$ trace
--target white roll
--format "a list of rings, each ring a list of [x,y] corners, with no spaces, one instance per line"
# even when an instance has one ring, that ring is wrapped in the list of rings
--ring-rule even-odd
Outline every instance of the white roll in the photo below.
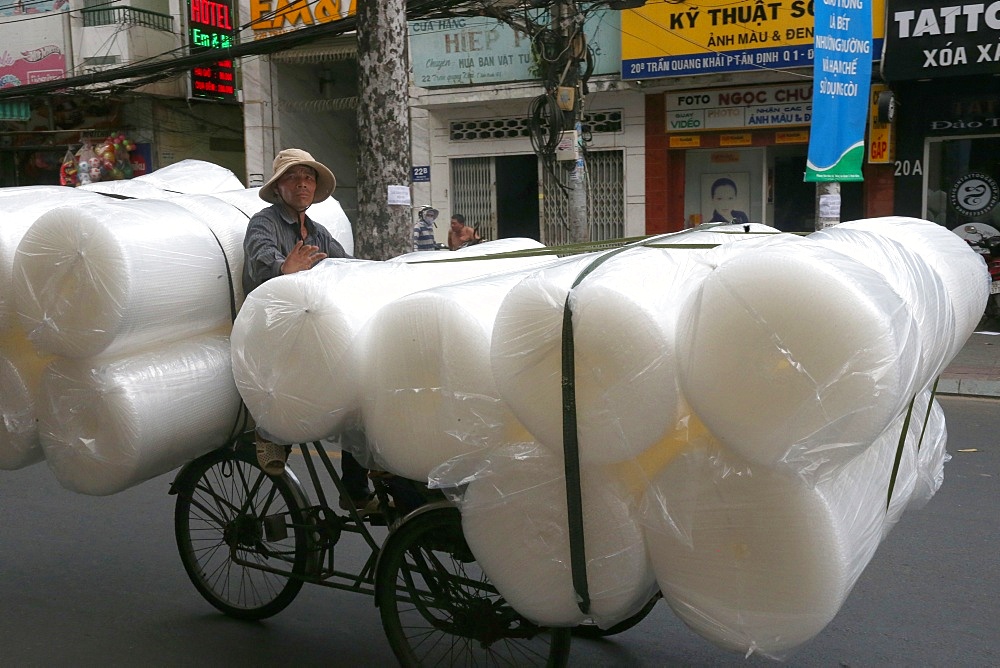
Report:
[[[479,564],[504,598],[521,614],[538,624],[562,626],[580,624],[586,617],[579,609],[572,581],[565,481],[561,459],[545,452],[524,452],[532,443],[495,452],[488,472],[470,483],[460,504],[464,535]],[[639,608],[655,590],[642,529],[636,518],[633,498],[619,482],[594,470],[582,472],[583,524],[591,618],[605,629]]]
[[[636,247],[612,257],[597,267],[573,289],[572,303],[578,441],[582,461],[589,463],[614,462],[636,456],[674,427],[683,405],[676,381],[675,331],[679,306],[686,294],[696,288],[709,271],[698,251]],[[564,303],[572,285],[599,257],[598,253],[570,258],[530,274],[507,294],[497,316],[492,339],[491,364],[500,394],[528,430],[544,445],[561,451],[563,440],[562,360]]]
[[[892,238],[867,230],[841,225],[835,225],[809,236],[809,240],[821,244],[846,255],[879,272],[913,313],[920,349],[920,367],[918,373],[922,386],[928,385],[938,376],[947,364],[954,339],[955,315],[951,298],[940,276],[925,254],[915,252]]]
[[[307,272],[277,277],[266,282],[249,294],[233,327],[233,367],[237,385],[255,421],[275,440],[290,443],[306,442],[334,437],[349,418],[357,417],[361,401],[356,339],[363,326],[385,303],[427,288],[494,273],[501,261],[474,259],[454,264],[387,262],[326,259]],[[531,258],[530,264],[536,265],[541,261]]]
[[[13,296],[13,268],[17,246],[33,223],[44,213],[63,206],[81,207],[107,200],[103,195],[61,186],[27,186],[23,187],[0,188],[0,267],[0,332],[16,325],[17,319]]]
[[[912,314],[879,273],[846,256],[814,243],[774,244],[732,257],[711,272],[681,310],[678,344],[681,389],[696,414],[722,442],[750,461],[770,467],[782,466],[808,477],[821,477],[847,462],[872,443],[914,394],[919,347],[905,344],[916,340]]]
[[[651,562],[664,597],[681,619],[697,633],[723,648],[746,653],[782,654],[813,638],[833,619],[881,540],[886,507],[887,484],[896,446],[887,440],[878,447],[870,448],[831,477],[812,487],[796,475],[752,465],[709,440],[693,444],[655,477],[649,489],[643,515]]]
[[[369,445],[382,468],[411,479],[426,480],[433,469],[449,459],[503,443],[506,435],[524,430],[500,397],[490,367],[490,349],[494,320],[504,295],[524,277],[524,272],[501,274],[421,291],[385,304],[358,336],[363,349],[358,355],[363,398],[362,414]]]
[[[149,183],[135,179],[123,179],[119,180],[100,181],[78,186],[77,190],[86,191],[114,196],[120,199],[152,199],[161,200],[174,198],[178,193],[165,190]]]
[[[0,469],[15,470],[42,461],[43,452],[39,443],[36,407],[38,388],[43,370],[51,358],[38,356],[25,336],[20,331],[9,331],[0,341],[0,431]]]
[[[15,298],[21,323],[38,350],[69,357],[122,354],[158,343],[184,338],[223,327],[231,321],[229,287],[223,252],[209,228],[185,209],[166,200],[109,201],[73,209],[66,207],[48,212],[35,222],[19,244],[14,265]]]
[[[44,372],[39,402],[40,440],[49,466],[63,488],[86,495],[111,495],[156,476],[164,474],[217,447],[221,447],[232,434],[240,408],[239,397],[231,375],[229,343],[227,337],[208,335],[176,342],[153,351],[115,359],[56,359]]]
[[[232,290],[235,309],[239,309],[245,298],[242,285],[242,276],[244,261],[243,243],[249,219],[245,213],[236,206],[217,197],[208,195],[181,195],[170,198],[170,202],[187,210],[195,217],[206,225],[215,237],[220,248],[223,252],[223,260],[229,272],[227,291]]]
[[[390,259],[391,262],[404,262],[408,263],[453,260],[458,258],[478,257],[523,251],[530,251],[542,249],[544,245],[537,241],[528,238],[516,237],[495,240],[463,247],[453,251],[416,251],[403,254]],[[496,260],[495,273],[520,268],[528,258],[506,258]],[[448,266],[462,266],[456,262]]]
[[[167,191],[183,194],[209,194],[243,188],[243,184],[231,170],[216,164],[194,159],[185,159],[146,174],[135,177],[132,181],[143,183]]]
[[[950,297],[955,317],[955,326],[945,365],[960,351],[979,323],[989,296],[989,275],[982,257],[978,254],[960,237],[937,223],[919,219],[894,216],[845,222],[840,225],[847,229],[863,230],[888,237],[900,243],[919,255],[938,273]]]

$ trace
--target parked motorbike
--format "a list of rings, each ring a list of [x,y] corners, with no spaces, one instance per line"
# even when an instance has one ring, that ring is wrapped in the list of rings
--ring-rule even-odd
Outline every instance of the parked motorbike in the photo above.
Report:
[[[968,223],[957,227],[953,231],[965,240],[970,246],[984,257],[991,278],[990,293],[985,312],[984,317],[995,322],[1000,321],[1000,231],[989,225],[982,223]]]

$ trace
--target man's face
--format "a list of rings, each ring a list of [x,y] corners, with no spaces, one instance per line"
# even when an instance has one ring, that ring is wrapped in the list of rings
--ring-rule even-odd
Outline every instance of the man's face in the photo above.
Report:
[[[460,232],[464,227],[462,223],[456,219],[452,219],[450,222],[450,226],[452,230],[456,232]]]
[[[313,168],[302,165],[297,165],[287,170],[278,181],[276,187],[282,200],[295,211],[303,211],[313,203],[317,184],[316,172]]]

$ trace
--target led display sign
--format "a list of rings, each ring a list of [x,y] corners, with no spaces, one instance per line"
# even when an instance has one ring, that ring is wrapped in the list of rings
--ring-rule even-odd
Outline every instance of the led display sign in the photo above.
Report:
[[[212,0],[188,0],[188,29],[190,50],[192,54],[228,49],[235,46],[235,32],[232,21],[231,2],[219,2]],[[236,100],[235,71],[233,60],[228,57],[192,68],[191,74],[191,93],[193,97],[221,100]]]

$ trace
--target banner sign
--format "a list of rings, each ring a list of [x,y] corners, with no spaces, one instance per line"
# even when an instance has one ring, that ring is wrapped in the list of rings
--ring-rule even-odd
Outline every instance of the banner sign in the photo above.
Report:
[[[249,0],[250,17],[254,40],[264,39],[295,30],[303,27],[317,25],[343,19],[356,13],[356,0],[318,0],[312,3],[305,0]]]
[[[723,72],[752,71],[812,67],[814,59],[814,8],[823,0],[779,0],[735,2],[731,0],[701,0],[697,3],[649,2],[642,8],[622,11],[622,46],[621,75],[623,79],[636,80]],[[880,57],[885,0],[864,0],[876,20],[874,36],[876,41],[870,57]]]
[[[816,28],[815,35],[814,90],[813,108],[815,125],[824,131],[811,133],[807,159],[805,181],[863,181],[861,170],[865,152],[864,142],[870,91],[873,42],[871,0],[818,0],[815,6]]]
[[[886,31],[887,49],[883,65],[883,76],[888,81],[894,81],[958,76],[995,75],[1000,69],[1000,2],[958,3],[944,3],[939,0],[890,0]]]
[[[704,89],[666,93],[666,129],[667,133],[690,131],[760,128],[810,124],[813,112],[812,106],[813,88],[811,84],[800,85],[758,86],[742,88]]]
[[[454,17],[409,22],[409,44],[414,84],[427,88],[447,86],[533,80],[539,78],[539,70],[532,53],[530,37],[497,20],[483,17]],[[594,74],[617,74],[620,63],[620,20],[618,11],[598,10],[588,13],[584,26],[587,44],[594,52]],[[544,13],[537,12],[544,22]]]

